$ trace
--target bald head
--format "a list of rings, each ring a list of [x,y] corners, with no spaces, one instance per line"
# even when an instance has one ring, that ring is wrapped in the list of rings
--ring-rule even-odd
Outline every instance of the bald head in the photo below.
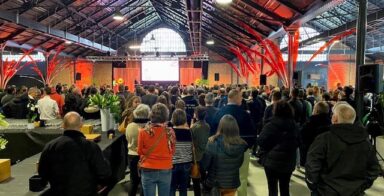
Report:
[[[356,113],[353,107],[348,104],[341,103],[334,106],[333,110],[332,123],[335,124],[353,124],[355,120],[356,116]]]
[[[64,117],[63,121],[63,125],[65,130],[75,130],[80,131],[80,129],[82,125],[81,119],[80,115],[76,112],[68,112]]]

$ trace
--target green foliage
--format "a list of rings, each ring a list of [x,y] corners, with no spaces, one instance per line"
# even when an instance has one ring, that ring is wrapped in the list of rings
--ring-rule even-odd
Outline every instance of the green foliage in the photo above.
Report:
[[[384,108],[384,92],[383,92],[379,94],[378,100],[382,108]]]
[[[8,127],[9,125],[9,123],[5,120],[5,116],[0,113],[0,126],[3,127]]]
[[[119,122],[121,118],[120,98],[119,97],[119,96],[109,93],[105,93],[104,95],[98,94],[91,96],[89,100],[89,105],[92,106],[96,106],[101,109],[109,109],[112,114],[113,114],[116,121]]]
[[[196,84],[199,86],[209,86],[209,81],[206,79],[198,79],[195,81],[195,85]]]

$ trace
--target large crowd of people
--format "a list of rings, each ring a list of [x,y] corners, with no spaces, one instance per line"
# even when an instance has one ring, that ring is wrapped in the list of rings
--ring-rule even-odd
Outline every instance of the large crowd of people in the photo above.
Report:
[[[248,172],[251,155],[257,158],[264,168],[270,196],[290,196],[289,183],[294,170],[304,168],[308,187],[313,195],[362,195],[373,183],[380,173],[380,167],[366,130],[356,119],[354,96],[353,88],[348,86],[343,88],[338,84],[337,89],[327,92],[323,88],[313,87],[288,89],[283,87],[263,86],[255,88],[242,85],[215,86],[211,88],[192,86],[174,86],[164,87],[160,85],[136,86],[133,92],[123,85],[118,86],[116,94],[120,97],[122,122],[128,143],[128,154],[130,174],[130,186],[129,195],[142,194],[146,196],[153,196],[157,193],[162,196],[173,195],[178,191],[180,196],[186,196],[188,188],[192,188],[196,196],[205,194],[230,196],[234,195],[247,196]],[[9,118],[27,118],[29,103],[37,105],[40,120],[48,120],[63,117],[65,131],[64,136],[49,143],[43,151],[40,161],[40,174],[51,183],[51,191],[60,195],[79,195],[72,193],[77,190],[93,194],[97,189],[97,184],[104,184],[110,173],[100,151],[83,139],[78,132],[81,125],[81,118],[101,118],[98,112],[88,112],[89,97],[96,94],[115,93],[110,86],[97,87],[92,86],[81,89],[71,86],[58,84],[54,87],[46,87],[42,89],[10,86],[0,96],[2,113]],[[200,176],[191,178],[191,170],[197,163],[199,167]],[[75,174],[82,176],[83,182],[73,181]],[[65,155],[73,150],[78,153]],[[84,162],[89,161],[90,169]],[[74,163],[83,167],[73,167]]]

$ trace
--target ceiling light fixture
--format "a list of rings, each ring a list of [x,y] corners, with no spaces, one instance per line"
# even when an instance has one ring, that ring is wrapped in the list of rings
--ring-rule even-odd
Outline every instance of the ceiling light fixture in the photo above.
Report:
[[[232,0],[216,0],[216,3],[225,5],[226,4],[232,3]]]
[[[113,16],[113,19],[116,20],[120,21],[124,19],[124,15],[120,12],[120,8],[117,8],[117,9]]]
[[[132,45],[128,47],[133,50],[137,50],[140,49],[140,45]]]
[[[66,39],[65,44],[72,44],[72,41],[68,40],[67,41]]]
[[[214,43],[215,43],[213,39],[209,39],[211,40],[207,40],[206,43],[208,45],[214,45]]]

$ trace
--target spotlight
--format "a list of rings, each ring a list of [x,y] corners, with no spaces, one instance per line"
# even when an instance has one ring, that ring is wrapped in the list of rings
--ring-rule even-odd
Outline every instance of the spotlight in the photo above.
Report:
[[[216,3],[225,5],[226,4],[232,3],[232,0],[216,0]]]
[[[120,8],[118,8],[114,14],[113,17],[114,20],[120,21],[124,19],[124,17],[122,13],[120,12]]]
[[[72,41],[68,40],[67,41],[66,39],[65,44],[70,45],[68,44],[72,44]]]

